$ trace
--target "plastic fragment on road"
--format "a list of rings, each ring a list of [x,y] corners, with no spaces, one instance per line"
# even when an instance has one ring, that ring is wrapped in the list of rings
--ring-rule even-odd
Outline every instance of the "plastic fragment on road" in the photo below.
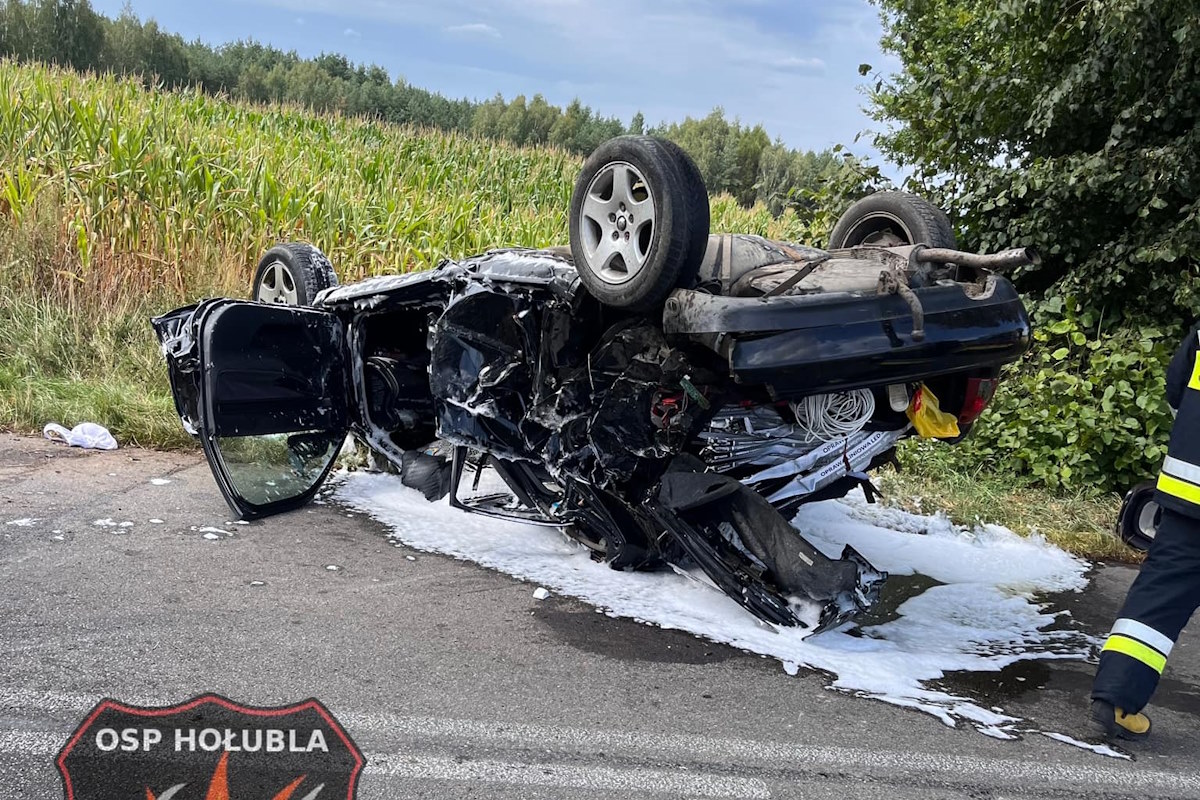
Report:
[[[547,599],[550,595],[549,591],[542,587],[538,587],[533,593],[534,599],[539,600],[543,600]]]
[[[53,441],[58,441],[74,447],[89,449],[114,450],[118,448],[116,440],[106,428],[96,423],[88,422],[81,423],[69,430],[63,426],[53,422],[47,424],[43,430],[44,437]]]

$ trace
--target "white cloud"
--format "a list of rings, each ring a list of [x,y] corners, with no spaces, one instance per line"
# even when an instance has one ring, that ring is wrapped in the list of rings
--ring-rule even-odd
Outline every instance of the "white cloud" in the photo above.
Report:
[[[807,74],[820,75],[825,73],[826,67],[825,61],[819,58],[807,58],[788,56],[773,60],[770,65],[779,70]]]
[[[295,20],[295,24],[299,26],[301,26],[305,25],[305,19],[302,17],[297,17]]]
[[[453,35],[472,36],[477,36],[500,39],[502,34],[493,26],[485,23],[469,23],[471,24],[453,25],[444,28],[445,32]]]
[[[352,28],[347,27],[343,32],[343,36],[351,38],[361,38],[361,33],[356,30]]]

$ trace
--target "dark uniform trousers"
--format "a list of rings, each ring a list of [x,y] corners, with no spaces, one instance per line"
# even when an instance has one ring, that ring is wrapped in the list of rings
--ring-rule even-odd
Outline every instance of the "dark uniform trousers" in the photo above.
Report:
[[[1177,412],[1167,455],[1158,479],[1156,498],[1162,508],[1162,517],[1147,558],[1129,592],[1122,609],[1104,645],[1091,697],[1104,700],[1128,713],[1138,712],[1146,705],[1154,691],[1175,641],[1200,603],[1200,354],[1200,325],[1196,326],[1174,355],[1167,376],[1167,399]]]

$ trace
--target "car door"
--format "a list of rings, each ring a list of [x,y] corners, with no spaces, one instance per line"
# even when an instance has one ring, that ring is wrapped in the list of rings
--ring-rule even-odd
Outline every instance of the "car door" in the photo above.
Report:
[[[330,313],[311,309],[233,300],[214,300],[173,312],[153,321],[169,365],[172,389],[183,423],[198,435],[215,478],[230,507],[245,519],[257,518],[296,508],[312,498],[331,470],[350,427],[351,392],[347,338],[342,320]]]

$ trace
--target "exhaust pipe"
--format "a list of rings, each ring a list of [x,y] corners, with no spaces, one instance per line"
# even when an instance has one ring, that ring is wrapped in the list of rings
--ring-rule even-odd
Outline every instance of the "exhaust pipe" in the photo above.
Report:
[[[912,250],[912,258],[918,261],[937,264],[945,264],[952,263],[960,265],[997,271],[1012,267],[1027,265],[1038,265],[1042,262],[1040,255],[1034,247],[1017,248],[993,254],[982,255],[943,248],[936,248],[917,245]]]

